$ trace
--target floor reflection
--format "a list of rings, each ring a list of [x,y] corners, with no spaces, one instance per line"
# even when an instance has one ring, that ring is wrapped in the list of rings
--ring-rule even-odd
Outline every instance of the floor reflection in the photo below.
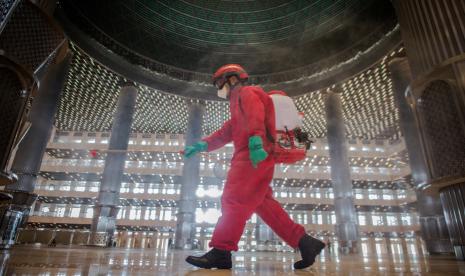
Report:
[[[337,251],[337,243],[322,253],[317,262],[311,269],[304,271],[292,271],[292,263],[299,258],[297,254],[286,252],[235,252],[234,257],[234,269],[230,271],[200,270],[193,268],[183,261],[188,254],[198,254],[202,252],[196,252],[161,249],[108,249],[84,247],[58,247],[54,248],[34,246],[17,246],[10,250],[1,252],[0,259],[0,274],[5,275],[140,275],[400,275],[429,275],[454,275],[465,274],[465,263],[456,261],[453,256],[438,256],[430,257],[423,253],[421,243],[416,239],[396,239],[372,238],[361,240],[360,254],[342,255]]]

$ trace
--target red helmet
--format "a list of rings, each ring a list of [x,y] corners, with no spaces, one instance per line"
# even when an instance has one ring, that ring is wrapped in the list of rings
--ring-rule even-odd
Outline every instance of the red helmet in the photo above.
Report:
[[[271,95],[277,95],[288,96],[284,91],[278,90],[271,90],[273,91],[269,91],[268,94]]]
[[[232,76],[237,76],[240,80],[241,81],[247,81],[247,80],[249,76],[245,70],[244,71],[243,67],[237,64],[228,64],[221,66],[213,75],[212,79],[213,85],[214,85],[221,89],[227,81],[228,78]]]

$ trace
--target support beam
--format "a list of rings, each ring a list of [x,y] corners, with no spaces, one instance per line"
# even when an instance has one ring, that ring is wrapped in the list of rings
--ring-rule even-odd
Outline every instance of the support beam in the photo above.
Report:
[[[114,117],[109,144],[109,151],[106,157],[102,181],[100,185],[97,201],[95,205],[91,229],[90,245],[110,246],[113,240],[113,237],[116,226],[116,218],[119,208],[119,195],[127,153],[129,138],[138,91],[133,83],[127,82],[122,84],[117,107]]]
[[[199,181],[199,177],[200,159],[198,155],[184,160],[181,191],[179,206],[179,211],[177,217],[177,224],[175,242],[175,247],[179,249],[191,249],[193,240],[195,233],[195,212],[197,204],[196,203],[196,192]],[[186,145],[191,145],[200,140],[202,133],[202,121],[205,108],[203,104],[197,103],[192,103],[189,107],[189,118],[186,136]]]
[[[18,182],[6,186],[6,190],[11,191],[19,191],[29,193],[33,193],[44,153],[51,134],[56,113],[61,95],[67,72],[71,62],[72,57],[69,53],[64,60],[57,64],[52,66],[49,71],[40,82],[38,96],[34,99],[31,111],[29,115],[29,119],[31,126],[24,138],[21,142],[16,153],[12,168],[12,171],[18,175]]]
[[[18,175],[18,181],[14,183],[7,185],[5,190],[13,196],[11,204],[3,206],[0,212],[2,219],[0,225],[9,224],[10,226],[5,228],[1,227],[0,228],[11,233],[0,232],[0,235],[4,237],[10,237],[14,240],[3,239],[2,246],[7,247],[14,243],[15,234],[18,228],[26,222],[32,205],[37,197],[33,192],[35,187],[43,156],[52,131],[54,118],[56,113],[68,69],[70,65],[72,57],[69,52],[66,57],[60,62],[51,66],[44,78],[40,81],[39,86],[38,96],[34,99],[29,117],[31,125],[29,130],[19,145],[12,167],[12,171]],[[11,224],[11,219],[19,220],[16,224]]]
[[[435,254],[452,253],[452,248],[440,198],[438,194],[429,194],[421,189],[429,183],[428,175],[426,162],[422,151],[419,130],[415,121],[415,117],[408,103],[407,98],[410,91],[409,85],[412,81],[412,77],[409,64],[407,58],[395,58],[389,64],[389,68],[393,82],[394,97],[400,116],[400,125],[404,138],[409,157],[409,163],[416,188],[417,204],[417,209],[420,215],[421,235],[430,254]]]
[[[331,170],[331,177],[333,185],[334,195],[334,203],[337,223],[336,228],[336,234],[340,242],[340,247],[343,253],[353,253],[357,252],[357,243],[359,236],[357,221],[357,215],[354,204],[354,198],[348,156],[348,148],[340,94],[329,90],[325,96],[325,107],[327,126],[327,133]]]
[[[439,193],[443,207],[444,215],[449,234],[457,259],[465,260],[465,217],[464,213],[465,199],[463,195],[465,184],[465,148],[463,144],[465,136],[465,42],[463,31],[465,24],[465,6],[462,1],[446,0],[425,1],[411,0],[392,0],[397,14],[413,78],[411,86],[412,109],[416,117],[421,140],[421,147],[427,166],[428,180],[425,186],[430,194],[435,194]]]

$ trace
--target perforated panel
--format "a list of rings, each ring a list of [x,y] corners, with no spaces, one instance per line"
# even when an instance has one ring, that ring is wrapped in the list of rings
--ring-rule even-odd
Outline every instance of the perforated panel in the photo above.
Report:
[[[7,23],[4,30],[1,35],[0,44],[0,48],[4,50],[7,54],[15,58],[17,62],[23,65],[29,70],[34,71],[42,64],[64,39],[63,34],[53,28],[50,24],[45,15],[40,12],[38,8],[28,1],[21,1],[15,9],[11,17]]]
[[[73,236],[73,240],[72,243],[78,245],[87,245],[89,238],[90,234],[91,233],[87,232],[76,231]]]
[[[458,107],[454,99],[452,87],[444,81],[435,81],[426,88],[423,94],[418,101],[418,111],[422,119],[422,123],[423,133],[427,148],[427,152],[432,164],[432,170],[433,178],[437,178],[455,176],[465,176],[465,130],[458,111]]]
[[[73,43],[70,44],[74,57],[67,79],[59,108],[55,125],[61,130],[72,131],[110,131],[119,88],[118,82],[122,77],[103,66],[86,54]],[[403,47],[385,56],[385,57],[371,68],[341,83],[341,88],[343,92],[342,101],[348,136],[352,138],[381,139],[394,139],[399,132],[398,116],[399,112],[394,103],[392,81],[386,67],[390,57],[403,52]],[[132,130],[133,132],[148,133],[185,133],[187,125],[187,107],[190,102],[199,102],[199,99],[188,98],[177,96],[138,84],[139,92]],[[322,91],[308,91],[304,94],[293,98],[298,109],[304,113],[303,129],[313,137],[326,137],[326,123]],[[203,123],[203,134],[209,134],[220,128],[224,122],[230,118],[229,103],[225,101],[209,101],[205,101],[206,110]]]
[[[1,95],[0,100],[0,130],[0,168],[1,170],[5,169],[10,153],[11,148],[22,113],[25,101],[25,97],[21,97],[22,86],[16,74],[10,70],[4,68],[0,68],[0,91]]]
[[[90,242],[91,245],[98,246],[105,246],[107,245],[108,235],[106,232],[97,232],[99,233],[94,233],[91,237],[92,240]]]
[[[16,1],[17,0],[4,0],[0,1],[0,26],[3,24],[9,11],[12,7]]]
[[[441,200],[448,228],[450,234],[451,240],[453,246],[457,257],[465,261],[465,214],[464,210],[465,206],[465,183],[460,183],[455,185],[447,187],[441,190],[440,193]]]

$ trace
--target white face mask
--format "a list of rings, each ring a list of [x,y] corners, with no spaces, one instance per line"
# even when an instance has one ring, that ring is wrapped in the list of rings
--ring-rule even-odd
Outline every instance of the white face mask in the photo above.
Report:
[[[225,99],[229,98],[228,97],[229,92],[229,88],[227,84],[225,85],[224,85],[222,89],[217,91],[218,98],[219,97]]]

